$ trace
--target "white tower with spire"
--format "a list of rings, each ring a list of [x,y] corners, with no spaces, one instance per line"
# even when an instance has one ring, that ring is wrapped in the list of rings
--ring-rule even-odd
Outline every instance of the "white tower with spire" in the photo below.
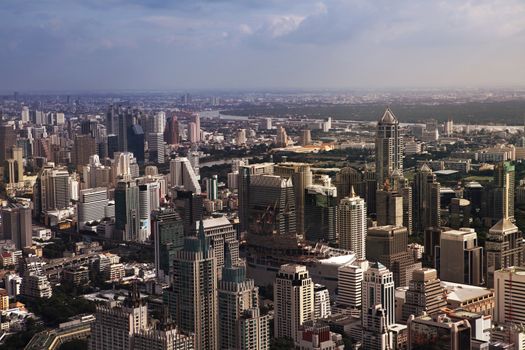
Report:
[[[342,199],[338,207],[337,226],[337,231],[339,234],[339,246],[344,249],[349,249],[356,253],[358,259],[365,259],[365,246],[367,230],[366,214],[367,210],[365,201],[356,194],[352,185],[351,191],[349,196]]]

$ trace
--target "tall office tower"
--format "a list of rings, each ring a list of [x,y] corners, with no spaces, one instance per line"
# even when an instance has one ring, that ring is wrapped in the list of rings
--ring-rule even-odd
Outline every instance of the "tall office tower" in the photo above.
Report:
[[[453,131],[454,127],[452,118],[449,118],[444,124],[444,134],[448,137],[450,137],[453,133]]]
[[[69,206],[71,198],[71,179],[67,170],[65,169],[52,168],[46,167],[40,173],[40,196],[42,212],[67,208]]]
[[[400,132],[399,121],[388,107],[382,116],[379,120],[377,125],[376,144],[376,177],[377,183],[382,187],[386,180],[391,181],[392,173],[397,170],[403,172],[403,141]]]
[[[149,239],[151,234],[150,217],[151,212],[158,209],[158,206],[154,207],[153,203],[156,198],[152,198],[152,194],[150,189],[151,183],[147,183],[138,186],[139,190],[139,230],[138,241],[143,242]]]
[[[196,348],[212,350],[219,349],[217,287],[218,283],[216,271],[216,260],[210,247],[209,240],[205,235],[202,224],[197,236],[186,237],[184,241],[184,248],[176,253],[173,264],[173,282],[169,290],[164,293],[164,301],[168,304],[172,318],[181,329],[186,332],[192,332],[195,336]]]
[[[225,217],[219,217],[217,218],[211,218],[202,220],[195,224],[195,232],[198,232],[200,224],[202,224],[205,237],[209,239],[210,245],[214,252],[214,256],[216,260],[217,274],[220,279],[225,261],[225,251],[228,251],[233,261],[237,261],[239,258],[239,243],[236,237],[236,231],[230,221]]]
[[[248,206],[250,194],[249,189],[252,178],[257,175],[266,174],[273,174],[274,170],[274,163],[260,163],[262,164],[242,165],[239,167],[238,182],[238,204],[239,212],[238,212],[240,223],[239,228],[241,233],[242,232],[246,231],[248,227]]]
[[[106,114],[105,124],[107,132],[107,135],[113,134],[118,135],[118,118],[120,107],[114,106],[115,105],[110,105]]]
[[[483,282],[483,248],[477,245],[477,233],[471,228],[463,228],[459,230],[453,230],[443,231],[440,236],[440,244],[436,254],[436,261],[435,266],[438,268],[440,279],[446,281],[480,286]]]
[[[525,323],[525,313],[522,311],[525,307],[525,299],[523,296],[523,292],[525,289],[525,268],[517,266],[510,266],[494,272],[495,299],[496,305],[494,319],[494,321],[498,323],[521,324]]]
[[[195,124],[196,132],[195,136],[196,136],[195,142],[200,142],[201,140],[201,130],[200,115],[197,113],[196,112],[193,116],[193,121]]]
[[[376,193],[378,186],[378,182],[376,178],[376,173],[374,169],[369,166],[365,166],[363,173],[364,195],[365,202],[367,203],[367,211],[368,215],[376,213]]]
[[[485,270],[486,274],[486,285],[490,288],[494,288],[494,275],[495,271],[512,266],[523,266],[525,263],[525,245],[522,233],[509,219],[502,219],[490,229],[485,242],[486,264]]]
[[[420,316],[424,313],[431,316],[440,312],[441,308],[445,307],[447,303],[444,294],[444,288],[440,286],[440,281],[437,276],[437,272],[435,269],[424,268],[414,270],[410,284],[405,296],[405,302],[402,307],[402,321],[406,322],[410,315]]]
[[[377,223],[378,226],[392,225],[395,226],[403,226],[403,213],[404,215],[403,206],[403,196],[397,192],[393,191],[390,191],[388,187],[382,190],[378,190],[376,195]]]
[[[274,285],[274,336],[277,338],[288,337],[286,338],[296,339],[299,328],[305,321],[313,320],[314,306],[314,285],[305,266],[293,264],[282,265],[277,275]]]
[[[472,222],[471,214],[472,210],[470,203],[467,199],[461,198],[452,198],[449,207],[449,223],[450,227],[457,229],[461,227],[469,227]]]
[[[407,250],[408,240],[408,233],[405,227],[390,226],[369,227],[366,239],[366,258],[370,261],[377,261],[385,265],[393,274],[395,283],[397,287],[407,286],[410,282],[413,270],[421,267],[421,263],[417,261],[413,254]]]
[[[0,164],[4,164],[4,161],[9,158],[9,150],[12,146],[16,144],[16,139],[17,137],[15,132],[14,125],[8,124],[0,124]]]
[[[32,227],[31,208],[12,203],[5,207],[0,208],[0,216],[2,219],[2,239],[8,239],[13,241],[17,249],[21,249],[32,245]]]
[[[133,349],[133,337],[135,333],[148,328],[148,309],[145,301],[141,298],[135,286],[123,305],[117,305],[115,301],[109,302],[108,305],[96,305],[96,320],[91,326],[91,335],[89,341],[89,350],[110,350]]]
[[[508,162],[504,162],[496,164],[494,171],[495,199],[495,213],[494,215],[496,220],[504,218],[514,220],[514,207],[515,185],[515,166]]]
[[[413,199],[414,203],[413,208],[413,220],[414,228],[416,233],[423,233],[426,228],[431,227],[440,227],[440,185],[437,181],[435,175],[427,164],[425,164],[416,172],[413,187]]]
[[[323,319],[331,316],[330,294],[328,289],[325,285],[315,284],[314,287],[314,319]]]
[[[276,245],[282,248],[289,246],[297,246],[295,202],[294,192],[291,179],[284,179],[274,175],[259,175],[251,178],[249,190],[250,195],[248,205],[249,220],[247,241],[249,246],[262,247],[273,249]]]
[[[139,239],[140,219],[139,210],[139,188],[134,181],[128,180],[122,180],[117,183],[114,194],[115,198],[115,229],[118,230],[122,240],[127,241],[138,241]]]
[[[45,124],[45,117],[44,112],[37,110],[30,110],[30,119],[33,124],[38,125],[40,126]]]
[[[408,349],[424,349],[428,348],[456,350],[471,349],[471,339],[474,339],[472,332],[471,324],[466,320],[462,319],[457,321],[452,320],[447,314],[440,314],[432,317],[425,315],[417,317],[411,316],[407,322],[408,334]]]
[[[300,144],[303,146],[307,146],[311,144],[312,142],[311,135],[311,131],[308,129],[305,129],[301,130]]]
[[[119,108],[118,119],[118,127],[117,131],[118,139],[118,150],[121,152],[125,152],[129,151],[128,146],[129,145],[128,138],[129,131],[131,127],[135,124],[134,119],[133,111],[129,107],[125,109]]]
[[[363,349],[372,350],[386,350],[391,349],[390,342],[389,325],[387,321],[388,311],[380,304],[375,304],[363,310],[362,327],[362,343]]]
[[[359,259],[366,259],[366,239],[367,235],[366,208],[366,204],[364,200],[355,194],[352,189],[350,196],[342,199],[338,206],[337,225],[337,231],[339,235],[339,244],[340,248],[347,249],[353,251]]]
[[[154,328],[140,329],[133,334],[133,350],[151,350],[155,349],[170,350],[195,350],[195,341],[194,336],[180,331],[174,323],[169,320],[168,321],[162,320],[160,324],[156,324]]]
[[[183,187],[186,190],[191,191],[196,194],[201,194],[201,188],[196,175],[188,159],[183,157],[178,157],[170,161],[170,178],[171,186]]]
[[[393,174],[393,183],[392,189],[402,196],[403,200],[403,224],[402,226],[406,227],[409,235],[412,235],[413,231],[413,192],[408,180],[403,176],[401,172],[397,170]]]
[[[237,146],[241,146],[245,145],[247,141],[246,134],[246,129],[241,129],[237,130],[236,140],[236,144]]]
[[[83,177],[85,185],[85,188],[108,187],[112,183],[111,174],[111,167],[107,166],[101,164],[98,155],[90,156],[88,164],[84,167],[83,172]]]
[[[218,292],[219,327],[220,349],[269,349],[269,315],[262,316],[258,314],[259,308],[259,300],[258,287],[254,285],[254,280],[246,278],[246,268],[243,261],[238,260],[234,260],[227,252],[225,265],[222,270],[222,279],[220,282]],[[248,318],[251,320],[253,332],[241,334],[241,330],[246,326],[246,318],[243,316],[250,311],[253,316]]]
[[[21,115],[21,120],[24,124],[29,122],[29,108],[27,106],[23,106],[22,108]]]
[[[151,214],[151,227],[155,253],[155,267],[158,280],[164,280],[173,270],[173,262],[175,255],[175,253],[183,248],[184,240],[184,224],[178,213],[174,210],[170,209],[166,209],[155,211]]]
[[[207,179],[206,180],[206,188],[207,198],[210,200],[217,200],[218,198],[218,176],[216,175],[212,175],[212,177]]]
[[[374,317],[369,314],[369,309],[380,305],[385,312],[385,322],[387,327],[395,322],[395,294],[394,277],[392,272],[388,270],[385,266],[378,262],[370,263],[369,269],[364,274],[364,278],[362,286],[363,296],[362,294],[363,325],[368,324],[368,317]]]
[[[264,118],[263,121],[263,125],[266,130],[271,130],[272,128],[272,118]]]
[[[199,135],[197,128],[197,126],[194,122],[190,122],[189,124],[188,122],[188,138],[191,144],[198,143]]]
[[[164,139],[164,134],[166,122],[166,117],[164,112],[159,112],[153,116],[149,118],[148,123],[148,133],[147,137],[149,154],[149,161],[162,164],[165,160]]]
[[[135,157],[137,162],[141,163],[145,161],[145,149],[144,145],[145,139],[144,131],[141,125],[137,124],[133,124],[128,130],[127,139],[128,137],[128,151],[132,153]]]
[[[184,228],[184,232],[186,236],[191,236],[196,234],[195,228],[197,223],[201,221],[203,217],[203,199],[201,196],[197,195],[190,191],[177,190],[176,195],[175,204],[179,211],[183,216]]]
[[[127,152],[118,152],[114,154],[115,160],[112,165],[112,177],[115,182],[123,178],[135,178],[139,176],[139,167],[133,153]]]
[[[283,126],[280,125],[277,130],[276,141],[276,145],[279,147],[286,147],[288,144],[288,136],[286,130]]]
[[[337,304],[355,309],[360,309],[362,304],[362,285],[364,277],[364,274],[367,270],[369,266],[369,261],[362,259],[357,259],[354,263],[341,266],[338,270],[338,287]]]
[[[108,152],[107,150],[108,157],[113,159],[114,158],[114,154],[118,152],[118,135],[114,134],[108,134],[107,137],[107,142]]]
[[[365,198],[365,185],[363,179],[363,174],[359,171],[351,167],[343,167],[337,174],[334,183],[337,188],[337,191],[339,200],[346,197],[351,193],[352,187],[356,193],[363,198]]]
[[[4,163],[4,181],[6,184],[14,186],[19,184],[23,184],[24,178],[24,162],[23,149],[20,147],[14,145],[8,149],[8,158]]]
[[[305,238],[312,243],[316,243],[320,241],[335,244],[337,243],[337,215],[338,211],[337,204],[337,192],[336,188],[331,186],[311,185],[306,188],[304,211],[304,216]]]
[[[291,178],[294,190],[295,201],[297,233],[300,235],[305,235],[305,191],[307,187],[313,184],[312,179],[312,172],[309,164],[305,163],[295,163],[292,162],[288,163],[282,163],[276,164],[273,168],[274,174],[286,178]]]
[[[176,115],[173,115],[167,119],[167,122],[166,127],[164,131],[164,140],[167,144],[172,145],[178,145],[180,140],[179,131],[179,123]]]
[[[77,206],[77,221],[79,229],[84,224],[88,222],[97,221],[102,220],[106,215],[106,209],[109,202],[107,188],[103,187],[96,188],[92,188],[80,190],[80,197]]]
[[[74,145],[72,151],[72,163],[76,166],[77,170],[79,170],[89,163],[90,157],[97,154],[97,147],[95,138],[94,138],[89,135],[75,135]]]

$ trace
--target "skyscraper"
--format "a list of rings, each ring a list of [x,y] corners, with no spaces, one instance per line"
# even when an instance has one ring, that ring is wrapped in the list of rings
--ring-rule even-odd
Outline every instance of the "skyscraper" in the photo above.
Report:
[[[76,167],[80,171],[83,167],[89,163],[90,156],[97,154],[97,147],[95,138],[90,135],[76,135],[72,152],[72,162]]]
[[[306,188],[305,193],[304,216],[305,239],[313,243],[321,241],[334,244],[337,244],[337,191],[335,187],[318,185],[311,185]]]
[[[31,208],[12,203],[5,207],[0,208],[0,216],[2,219],[2,239],[8,239],[13,241],[17,249],[21,249],[32,245],[32,225]]]
[[[405,302],[402,307],[402,319],[405,323],[410,315],[421,316],[424,312],[429,315],[434,315],[440,312],[441,308],[446,307],[446,301],[443,294],[445,289],[440,285],[440,281],[437,277],[437,272],[435,269],[423,268],[414,270],[405,298]]]
[[[423,233],[426,228],[431,227],[438,227],[441,225],[440,220],[440,185],[437,181],[435,175],[427,164],[423,164],[421,168],[416,173],[413,185],[413,199],[414,203],[413,208],[413,217],[415,232],[419,233]]]
[[[127,147],[129,152],[133,153],[137,161],[141,163],[145,161],[145,157],[144,144],[145,138],[144,131],[141,125],[135,124],[129,127],[127,135],[128,145]]]
[[[377,125],[376,144],[376,179],[379,186],[383,186],[386,180],[391,181],[392,172],[397,171],[403,172],[403,141],[400,132],[399,122],[389,107],[387,108],[382,116],[379,120]]]
[[[226,253],[225,264],[222,270],[222,279],[220,282],[218,292],[219,316],[219,327],[220,349],[269,349],[269,315],[259,315],[259,300],[258,287],[255,286],[253,279],[246,279],[246,268],[243,261],[233,259],[227,249]],[[253,332],[241,332],[247,325],[247,313],[251,313],[250,321]]]
[[[104,218],[106,213],[106,209],[108,205],[109,201],[108,199],[107,188],[103,187],[96,188],[84,189],[80,191],[80,196],[79,200],[77,204],[77,218],[79,229],[81,225],[87,222],[100,220]]]
[[[274,163],[260,163],[262,164],[244,165],[240,166],[239,170],[238,179],[238,193],[239,209],[240,231],[242,232],[247,230],[248,226],[248,206],[250,194],[250,186],[251,180],[254,176],[264,174],[273,174],[274,170]]]
[[[485,258],[486,285],[490,288],[494,288],[494,273],[498,270],[513,266],[523,266],[525,262],[525,245],[522,233],[509,219],[502,219],[490,228],[485,244],[486,260]]]
[[[277,146],[280,147],[286,147],[288,144],[288,136],[286,130],[283,126],[280,125],[277,130],[276,143]]]
[[[15,132],[14,125],[5,123],[0,125],[0,165],[3,165],[5,160],[9,158],[9,150],[12,146],[16,144],[16,139],[17,137]]]
[[[369,262],[367,260],[359,259],[353,263],[342,266],[338,269],[338,289],[337,304],[360,310],[362,303],[362,285],[364,278],[364,274],[367,270],[369,266]]]
[[[176,115],[173,115],[167,119],[166,127],[164,133],[164,140],[167,144],[172,145],[178,145],[180,137],[179,134],[179,123]]]
[[[305,266],[293,264],[287,264],[282,266],[277,275],[274,285],[274,331],[275,337],[287,337],[292,339],[296,339],[299,328],[305,321],[312,320],[314,316],[314,285]]]
[[[483,248],[477,245],[477,233],[471,228],[463,228],[459,230],[449,230],[441,233],[440,238],[439,252],[435,266],[438,268],[440,278],[445,281],[475,285],[480,286],[483,282]]]
[[[178,186],[182,187],[186,190],[191,191],[196,194],[201,194],[201,188],[196,175],[188,159],[183,157],[178,157],[170,161],[170,180],[172,186]]]
[[[218,198],[218,176],[216,175],[212,175],[212,177],[207,179],[206,182],[206,188],[207,198],[210,200],[217,200]]]
[[[151,226],[155,252],[155,266],[157,278],[162,279],[169,275],[173,268],[173,259],[174,261],[176,251],[181,250],[184,244],[184,228],[183,221],[175,210],[167,209],[163,210],[154,211],[151,216]]]
[[[375,316],[367,310],[380,305],[384,311],[385,317],[385,325],[388,327],[395,322],[395,317],[394,276],[384,265],[378,262],[370,263],[369,269],[365,271],[363,282],[363,325],[368,324],[368,318]]]
[[[523,296],[523,292],[525,289],[525,268],[517,266],[512,266],[501,269],[494,272],[494,280],[496,304],[494,319],[497,323],[522,324],[525,322],[525,313],[522,311],[525,307],[525,299]]]
[[[118,230],[122,240],[127,241],[138,241],[139,237],[140,220],[139,209],[139,188],[134,181],[128,180],[122,180],[117,183],[115,191],[115,228]]]
[[[514,219],[514,207],[515,185],[515,166],[508,162],[497,163],[494,170],[495,200],[494,207],[495,211],[494,215],[495,219]]]
[[[149,118],[148,129],[148,136],[147,136],[149,155],[149,161],[157,163],[164,163],[165,158],[164,141],[164,134],[166,122],[166,117],[164,112],[159,112],[153,116]]]
[[[220,349],[218,329],[218,312],[216,260],[210,247],[209,240],[205,235],[203,225],[201,225],[197,236],[185,237],[184,248],[175,255],[173,270],[173,282],[169,290],[164,293],[164,301],[168,304],[172,318],[183,331],[195,333],[196,349],[216,350]]]
[[[366,238],[367,234],[366,211],[366,204],[363,199],[356,195],[352,189],[351,191],[350,197],[343,198],[339,204],[337,219],[337,230],[339,234],[339,246],[344,249],[348,249],[356,253],[357,257],[360,259],[366,259]]]
[[[382,226],[386,225],[403,226],[403,196],[395,191],[391,191],[387,188],[377,191],[376,199],[377,219],[377,225]]]
[[[72,192],[71,185],[71,180],[68,172],[66,169],[60,168],[45,167],[39,174],[40,180],[40,196],[42,213],[47,211],[63,209],[69,206]]]

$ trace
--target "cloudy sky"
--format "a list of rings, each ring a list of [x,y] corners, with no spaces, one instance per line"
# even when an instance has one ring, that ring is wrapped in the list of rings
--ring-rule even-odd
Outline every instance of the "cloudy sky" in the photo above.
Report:
[[[278,0],[1,0],[0,6],[0,91],[145,89],[344,88],[524,86],[525,82],[525,1],[521,0]]]

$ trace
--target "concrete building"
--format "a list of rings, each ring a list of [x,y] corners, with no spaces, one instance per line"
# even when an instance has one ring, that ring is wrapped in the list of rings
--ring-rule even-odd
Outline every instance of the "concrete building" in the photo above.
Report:
[[[385,183],[385,181],[390,179],[394,171],[403,171],[403,139],[400,134],[399,121],[388,107],[382,116],[379,120],[377,125],[376,144],[376,180],[380,187]]]
[[[399,193],[394,191],[390,191],[387,189],[377,191],[376,199],[377,223],[378,226],[392,225],[397,226],[403,226],[403,215],[404,211],[403,204],[403,196]]]
[[[198,181],[197,175],[195,174],[194,170],[189,161],[188,158],[179,157],[170,161],[170,182],[171,186],[176,186],[181,187],[196,194],[201,194],[201,187]]]
[[[43,274],[37,271],[28,271],[24,274],[20,288],[20,294],[26,297],[33,298],[42,298],[49,299],[52,295],[52,290],[51,285],[47,277]]]
[[[416,173],[413,185],[413,221],[415,232],[422,233],[429,227],[438,227],[441,225],[440,218],[440,185],[437,181],[435,175],[427,164],[424,164]]]
[[[341,248],[350,250],[356,253],[357,257],[360,259],[366,259],[366,240],[367,234],[366,211],[366,204],[364,200],[355,194],[355,193],[352,189],[350,197],[343,198],[339,204],[337,219],[337,230],[339,234],[339,245]]]
[[[190,332],[195,335],[196,349],[220,350],[218,327],[218,299],[217,288],[218,284],[216,262],[213,251],[210,247],[209,239],[205,235],[202,223],[197,236],[185,237],[184,248],[180,251],[176,252],[173,269],[173,282],[170,289],[164,292],[164,302],[168,305],[172,319],[185,332]]]
[[[344,345],[343,340],[341,335],[330,331],[330,326],[324,322],[314,321],[307,321],[300,327],[295,343],[295,348],[303,350],[344,350]]]
[[[435,269],[423,268],[412,271],[413,273],[412,278],[405,296],[405,302],[402,307],[402,321],[406,322],[411,315],[418,317],[425,313],[431,316],[440,312],[442,308],[446,306],[446,301],[444,297],[444,288],[441,286],[440,281],[437,277],[437,272]]]
[[[331,186],[311,185],[306,187],[304,205],[304,231],[306,240],[315,243],[320,241],[335,244],[337,243],[337,192],[336,187]]]
[[[395,309],[394,280],[393,273],[388,270],[385,266],[378,262],[373,262],[364,274],[364,278],[362,286],[363,294],[362,306],[363,314],[363,327],[368,323],[368,318],[378,316],[375,308],[379,305],[385,318],[384,322],[387,327],[395,322]]]
[[[2,220],[2,239],[13,241],[17,249],[21,249],[32,245],[32,225],[31,208],[19,204],[11,203],[7,206],[0,209],[0,216]]]
[[[525,292],[525,268],[514,266],[495,271],[494,276],[496,307],[494,317],[494,321],[498,323],[504,323],[523,324],[525,321],[525,313],[521,310],[525,310],[525,299],[523,296]]]
[[[450,230],[442,232],[440,238],[440,245],[436,248],[439,253],[436,253],[436,261],[435,265],[438,269],[440,278],[445,281],[475,285],[481,285],[483,282],[483,248],[478,246],[477,239],[477,233],[471,228],[463,228],[459,230]]]
[[[121,239],[125,241],[139,241],[140,235],[140,218],[139,195],[139,188],[134,181],[128,180],[122,180],[117,183],[115,191],[115,227],[118,231]]]
[[[469,322],[465,320],[457,321],[452,321],[449,317],[444,314],[440,314],[433,317],[426,315],[417,317],[411,316],[407,322],[408,330],[408,349],[419,349],[423,346],[427,346],[431,344],[438,349],[445,349],[456,350],[471,349],[471,328]]]
[[[262,174],[273,174],[274,168],[274,163],[260,163],[262,164],[244,165],[239,167],[238,179],[237,183],[238,187],[238,201],[240,225],[239,229],[242,232],[246,231],[248,227],[248,218],[249,220],[248,208],[250,193],[250,184],[253,177]]]
[[[274,285],[274,331],[275,337],[287,337],[292,339],[296,339],[301,325],[306,321],[312,320],[314,316],[314,285],[305,266],[293,264],[282,265],[277,275]]]
[[[88,222],[101,220],[106,217],[107,207],[109,203],[107,188],[103,187],[96,188],[92,188],[80,190],[80,196],[79,201],[77,204],[77,220],[79,229],[84,224]]]
[[[319,319],[323,319],[329,317],[331,314],[330,295],[329,291],[325,286],[318,284],[314,284],[314,319],[318,320]]]
[[[155,211],[151,215],[151,225],[155,254],[155,270],[158,278],[161,280],[165,279],[172,271],[173,267],[173,262],[176,251],[181,250],[184,244],[184,224],[178,213],[174,210],[168,209]]]
[[[485,258],[486,285],[490,288],[494,288],[494,275],[495,271],[512,266],[523,266],[525,261],[525,246],[522,233],[509,219],[502,219],[490,228],[485,244],[486,260]]]
[[[340,305],[356,309],[360,309],[362,304],[362,285],[365,273],[369,266],[369,262],[366,260],[357,260],[352,264],[348,264],[340,267],[338,271],[338,287],[337,304]]]

